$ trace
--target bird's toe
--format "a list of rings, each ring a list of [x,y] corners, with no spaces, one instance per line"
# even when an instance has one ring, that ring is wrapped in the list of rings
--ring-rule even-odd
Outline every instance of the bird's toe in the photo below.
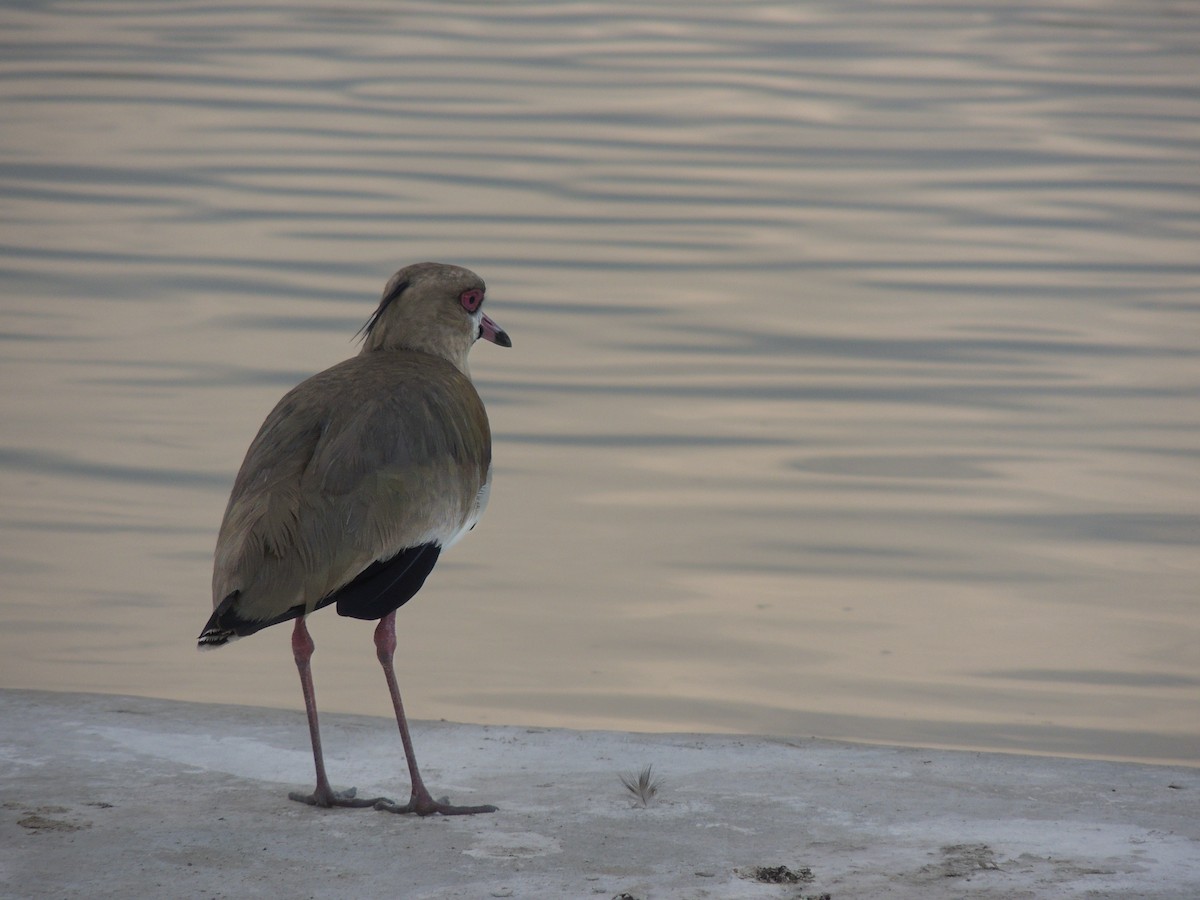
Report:
[[[387,798],[382,797],[370,798],[358,798],[356,788],[349,788],[344,791],[322,790],[315,790],[309,794],[304,794],[300,792],[290,792],[288,796],[291,800],[313,806],[325,808],[339,807],[354,808],[363,808],[374,807],[380,803],[393,803]]]
[[[374,804],[374,809],[399,814],[415,814],[422,817],[437,814],[447,816],[470,815],[497,812],[499,808],[489,804],[470,806],[457,806],[449,803],[449,797],[444,797],[439,800],[434,800],[427,794],[423,796],[414,795],[406,804],[398,804],[389,800],[382,800]]]

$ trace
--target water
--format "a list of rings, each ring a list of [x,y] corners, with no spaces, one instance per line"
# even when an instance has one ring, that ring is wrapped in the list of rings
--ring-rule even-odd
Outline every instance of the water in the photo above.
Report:
[[[469,721],[656,730],[737,731],[1200,763],[1200,254],[1200,10],[1188,3],[694,3],[212,3],[25,3],[0,10],[0,331],[3,335],[0,464],[0,685],[300,707],[285,627],[214,654],[197,654],[193,641],[210,610],[211,548],[232,477],[260,420],[288,386],[356,351],[350,341],[394,268],[427,258],[468,265],[489,280],[489,311],[513,336],[515,348],[477,347],[472,368],[492,414],[497,474],[489,513],[400,616],[399,674],[412,714]],[[366,626],[325,613],[315,619],[317,693],[323,709],[389,714]]]

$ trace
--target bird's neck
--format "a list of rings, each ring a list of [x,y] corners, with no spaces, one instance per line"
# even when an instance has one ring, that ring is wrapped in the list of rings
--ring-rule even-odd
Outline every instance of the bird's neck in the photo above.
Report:
[[[471,374],[468,363],[469,347],[465,350],[429,342],[409,342],[382,344],[373,346],[367,341],[360,351],[359,356],[366,357],[377,353],[398,352],[416,352],[443,359],[451,363],[470,380]]]

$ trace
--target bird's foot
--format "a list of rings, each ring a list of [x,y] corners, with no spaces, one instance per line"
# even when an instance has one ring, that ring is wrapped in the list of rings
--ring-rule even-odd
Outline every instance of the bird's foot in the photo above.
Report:
[[[326,808],[337,807],[360,808],[375,807],[382,803],[394,803],[385,797],[369,798],[356,798],[356,788],[350,788],[344,791],[334,791],[328,788],[323,789],[319,787],[310,794],[303,794],[299,792],[289,792],[289,799],[304,804]]]
[[[470,815],[496,812],[498,808],[492,805],[458,806],[450,804],[448,796],[435,801],[426,791],[414,791],[408,803],[402,805],[386,799],[381,799],[374,804],[374,809],[399,814],[413,813],[422,817],[437,814],[445,816]]]

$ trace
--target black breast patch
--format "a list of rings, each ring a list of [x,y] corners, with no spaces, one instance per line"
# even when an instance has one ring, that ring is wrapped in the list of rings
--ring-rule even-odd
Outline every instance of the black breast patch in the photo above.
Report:
[[[441,547],[433,542],[405,549],[389,559],[373,562],[349,583],[322,600],[319,607],[336,603],[338,615],[367,620],[379,619],[403,605],[418,592],[437,561]]]

